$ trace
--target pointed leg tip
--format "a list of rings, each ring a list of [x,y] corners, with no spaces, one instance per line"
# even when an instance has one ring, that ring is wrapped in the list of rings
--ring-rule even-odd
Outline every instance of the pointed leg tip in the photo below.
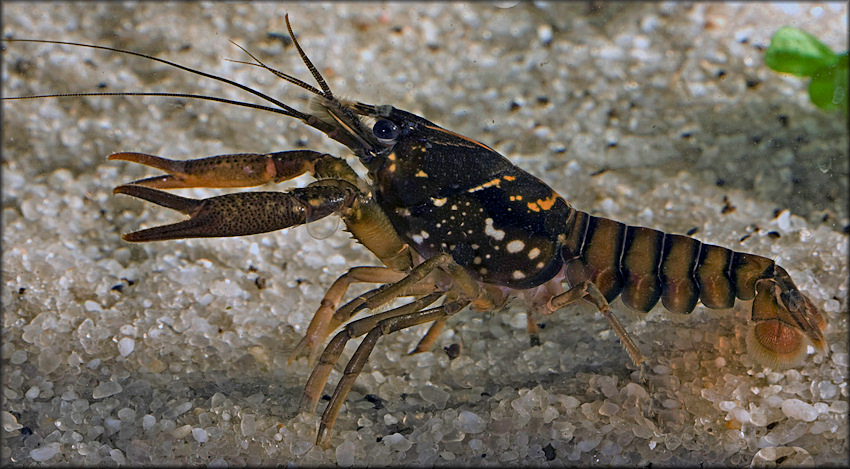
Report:
[[[294,362],[302,357],[306,357],[307,361],[307,367],[312,369],[319,355],[319,350],[314,342],[310,340],[305,336],[296,346],[289,355],[288,360],[288,364],[290,365]]]
[[[316,445],[320,446],[324,451],[330,447],[330,434],[328,430],[324,424],[320,424],[320,425],[316,440]]]
[[[313,368],[317,361],[318,357],[318,353],[310,353],[307,357],[307,367],[309,368]]]
[[[298,344],[291,352],[290,352],[287,359],[287,363],[288,365],[292,365],[295,361],[303,355],[303,350]]]
[[[408,356],[411,356],[419,354],[427,351],[429,350],[424,348],[420,345],[419,345],[408,352]]]
[[[302,397],[298,407],[300,412],[314,413],[317,406],[318,400],[315,401],[315,402],[306,395],[302,395]]]
[[[646,358],[641,354],[635,357],[631,357],[632,360],[634,365],[635,365],[636,369],[641,369],[645,367],[646,363]]]

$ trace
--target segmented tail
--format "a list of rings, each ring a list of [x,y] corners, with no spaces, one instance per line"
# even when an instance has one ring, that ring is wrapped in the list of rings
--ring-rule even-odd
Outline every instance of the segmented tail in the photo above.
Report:
[[[635,310],[648,312],[659,300],[668,311],[683,314],[691,313],[699,300],[710,309],[732,308],[736,299],[754,300],[750,328],[747,339],[748,348],[754,359],[765,366],[778,367],[793,366],[805,356],[807,342],[824,353],[827,345],[822,332],[826,325],[825,319],[810,300],[800,293],[788,274],[772,260],[761,256],[733,251],[724,247],[703,243],[693,238],[625,224],[578,211],[571,220],[562,252],[566,267],[566,279],[572,285],[588,280],[594,283],[609,302],[621,295],[624,303]]]

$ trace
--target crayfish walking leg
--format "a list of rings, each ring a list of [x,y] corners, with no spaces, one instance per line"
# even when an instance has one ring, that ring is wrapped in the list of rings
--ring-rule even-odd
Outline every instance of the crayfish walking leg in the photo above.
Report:
[[[314,409],[332,369],[339,359],[345,345],[350,339],[367,334],[349,362],[323,414],[316,442],[327,448],[331,430],[344,400],[367,360],[378,338],[399,330],[422,324],[444,322],[446,318],[474,302],[481,304],[491,302],[487,289],[481,289],[465,270],[454,262],[450,255],[441,253],[416,266],[405,278],[393,284],[382,286],[356,298],[338,310],[346,319],[362,308],[377,308],[401,296],[439,269],[451,278],[452,286],[448,292],[436,291],[403,306],[349,323],[329,342],[306,384],[301,406],[305,411]],[[442,296],[447,297],[442,306],[422,310]]]

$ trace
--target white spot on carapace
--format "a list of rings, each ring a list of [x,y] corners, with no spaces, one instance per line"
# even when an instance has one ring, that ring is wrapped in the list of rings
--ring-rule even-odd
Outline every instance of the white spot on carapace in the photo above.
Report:
[[[544,267],[545,265],[545,263],[543,262],[539,262],[536,267],[539,269]]]
[[[398,215],[405,217],[409,217],[410,215],[410,211],[406,208],[396,208],[395,210]]]
[[[420,235],[412,235],[411,238],[416,244],[422,244],[423,241],[423,237]]]
[[[479,245],[475,244],[470,244],[470,246],[473,250],[477,250],[479,247]]]
[[[488,269],[484,267],[481,267],[479,270],[480,274],[482,275],[486,275],[488,273]]]
[[[485,234],[492,237],[498,241],[500,241],[505,238],[505,233],[503,230],[499,230],[495,229],[493,223],[494,223],[492,218],[486,218],[485,221]]]
[[[458,210],[458,208],[456,204],[454,204],[450,207],[451,209],[452,210]]]
[[[473,260],[473,264],[481,264],[482,260],[480,256],[475,256]]]
[[[522,271],[516,270],[512,273],[512,278],[516,280],[524,279],[526,276]]]
[[[443,206],[447,201],[447,198],[444,198],[436,199],[433,198],[431,199],[434,206],[439,207]]]
[[[536,258],[540,255],[541,251],[537,248],[535,247],[530,250],[528,254],[528,258],[532,260]]]
[[[426,178],[429,176],[424,171],[420,170],[414,175],[417,177]]]
[[[420,233],[420,236],[424,239],[428,239],[430,235],[429,234],[427,231],[422,230]]]
[[[514,240],[507,243],[506,247],[508,252],[511,253],[515,253],[519,252],[523,250],[525,246],[524,242],[520,240]]]

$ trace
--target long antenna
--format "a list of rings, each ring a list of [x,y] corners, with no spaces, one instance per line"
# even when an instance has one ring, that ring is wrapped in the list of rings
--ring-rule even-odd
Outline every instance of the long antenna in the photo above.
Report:
[[[306,121],[310,116],[289,106],[274,98],[235,81],[188,67],[180,64],[156,57],[132,51],[97,45],[72,42],[30,39],[1,39],[5,42],[24,42],[67,45],[104,50],[131,55],[155,61],[201,76],[225,83],[243,90],[274,104],[284,111],[283,114],[298,118]],[[245,103],[208,96],[176,93],[129,93],[82,93],[47,95],[41,97],[88,96],[114,96],[118,95],[131,96],[167,96],[209,100],[249,107],[254,107],[249,103]],[[299,80],[294,81],[290,80],[295,84],[313,92],[319,91]],[[2,98],[3,100],[20,99],[31,99],[37,97],[24,97]],[[259,106],[255,109],[271,110],[272,108]]]
[[[369,147],[359,134],[338,119],[336,123],[327,122],[317,117],[298,110],[270,96],[235,81],[188,67],[174,62],[137,52],[104,46],[73,42],[31,39],[0,39],[7,42],[24,42],[65,45],[110,51],[139,57],[161,63],[197,75],[215,80],[242,89],[271,103],[279,108],[211,96],[185,93],[155,92],[88,92],[2,98],[0,100],[98,96],[151,96],[196,99],[212,101],[282,114],[299,119],[309,126],[322,132],[332,139],[352,149],[356,148]],[[270,68],[238,44],[233,43],[251,57],[256,63],[240,62],[266,69],[279,77],[329,101],[337,102],[324,79],[302,49],[293,32],[287,14],[285,17],[288,31],[299,53],[300,57],[320,86],[321,90],[297,78]],[[339,110],[354,121],[352,112],[343,107]]]
[[[221,98],[213,96],[199,95],[184,93],[152,92],[92,92],[88,93],[71,93],[9,97],[0,98],[0,100],[18,100],[48,98],[78,97],[93,96],[149,96],[164,97],[185,98],[214,101],[239,106],[271,112],[298,118],[303,118],[304,114],[297,111],[293,113],[286,109],[280,109],[273,107]]]
[[[289,22],[288,13],[285,16],[285,20],[288,32],[300,56],[307,67],[320,86],[324,93],[323,96],[329,100],[334,100],[333,94],[322,76],[307,56],[298,42]]]

